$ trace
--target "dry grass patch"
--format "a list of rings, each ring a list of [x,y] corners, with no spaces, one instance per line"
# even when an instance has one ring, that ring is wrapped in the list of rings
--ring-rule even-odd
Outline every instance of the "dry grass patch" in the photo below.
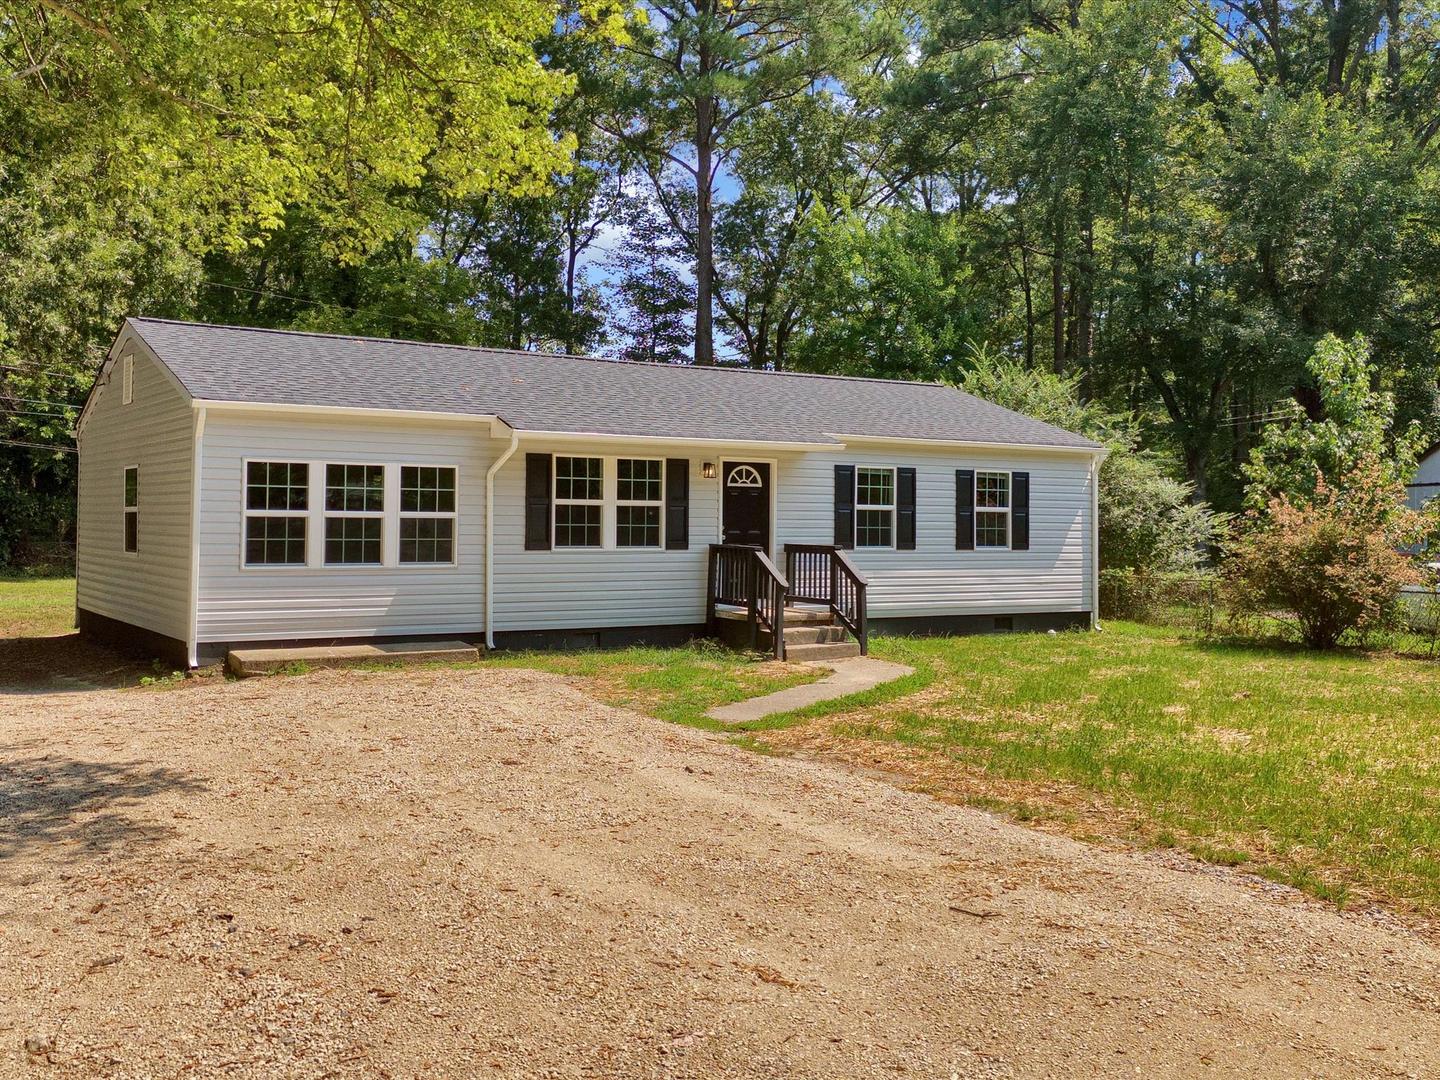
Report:
[[[1320,655],[1296,648],[1205,640],[1188,632],[1115,623],[1102,635],[1027,635],[880,641],[875,653],[917,667],[923,687],[906,696],[883,696],[829,715],[811,709],[804,726],[755,735],[770,750],[821,754],[901,775],[909,784],[947,800],[997,808],[1049,828],[1110,842],[1179,848],[1208,861],[1240,867],[1342,904],[1373,897],[1429,916],[1440,910],[1440,690],[1440,665],[1387,652],[1352,650]]]

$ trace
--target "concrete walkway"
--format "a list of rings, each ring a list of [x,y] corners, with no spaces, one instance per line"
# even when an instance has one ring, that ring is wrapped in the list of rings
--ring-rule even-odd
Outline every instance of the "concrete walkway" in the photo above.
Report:
[[[814,683],[794,687],[739,702],[716,707],[706,714],[709,718],[730,724],[746,723],[864,691],[913,673],[914,669],[908,666],[867,657],[857,657],[812,665],[832,668],[832,674]]]
[[[387,642],[329,646],[231,649],[227,656],[227,665],[231,673],[239,677],[270,673],[294,664],[303,664],[313,667],[338,667],[366,663],[412,663],[446,661],[475,661],[481,654],[476,646],[461,640],[432,642]]]

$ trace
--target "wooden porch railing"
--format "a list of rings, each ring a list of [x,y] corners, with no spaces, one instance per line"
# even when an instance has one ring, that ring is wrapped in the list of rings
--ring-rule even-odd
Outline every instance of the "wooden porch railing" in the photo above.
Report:
[[[828,605],[836,618],[849,630],[859,644],[862,655],[868,655],[867,579],[861,574],[842,549],[831,545],[785,544],[786,577],[791,583],[788,599],[792,601]]]
[[[707,579],[707,615],[712,633],[715,627],[717,605],[726,605],[745,609],[751,650],[758,650],[760,628],[768,630],[771,636],[773,656],[784,660],[784,614],[789,585],[762,548],[745,545],[712,544],[709,548]]]

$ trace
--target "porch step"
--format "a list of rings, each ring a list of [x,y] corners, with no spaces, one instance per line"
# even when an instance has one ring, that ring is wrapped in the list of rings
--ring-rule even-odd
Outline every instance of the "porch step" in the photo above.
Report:
[[[834,624],[834,616],[829,610],[810,606],[797,606],[787,605],[784,618],[787,626],[827,626]],[[715,612],[716,618],[743,621],[749,617],[745,608],[732,605],[716,605]]]
[[[368,663],[409,663],[469,661],[479,660],[480,654],[476,646],[461,640],[431,642],[389,642],[325,646],[233,649],[227,653],[227,668],[238,677],[265,674],[286,669],[292,665],[304,665],[308,667],[337,667]]]
[[[786,660],[801,662],[837,660],[861,655],[859,643],[852,640],[819,643],[799,644],[786,644]]]
[[[846,640],[849,634],[842,625],[792,625],[787,621],[783,634],[787,649],[796,645],[838,642]]]

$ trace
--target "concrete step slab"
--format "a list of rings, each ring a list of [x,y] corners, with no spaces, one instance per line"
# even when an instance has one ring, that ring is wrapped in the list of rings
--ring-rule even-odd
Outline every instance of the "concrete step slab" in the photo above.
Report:
[[[794,626],[786,625],[783,634],[787,647],[795,645],[846,641],[849,634],[843,626],[835,625]]]
[[[860,655],[860,645],[854,641],[835,642],[793,645],[786,648],[786,659],[799,662],[839,660]]]
[[[391,642],[322,646],[231,649],[227,655],[227,668],[236,676],[243,677],[279,671],[293,664],[303,664],[313,667],[336,667],[367,663],[414,663],[444,661],[475,661],[481,654],[476,646],[459,640],[433,642]]]

